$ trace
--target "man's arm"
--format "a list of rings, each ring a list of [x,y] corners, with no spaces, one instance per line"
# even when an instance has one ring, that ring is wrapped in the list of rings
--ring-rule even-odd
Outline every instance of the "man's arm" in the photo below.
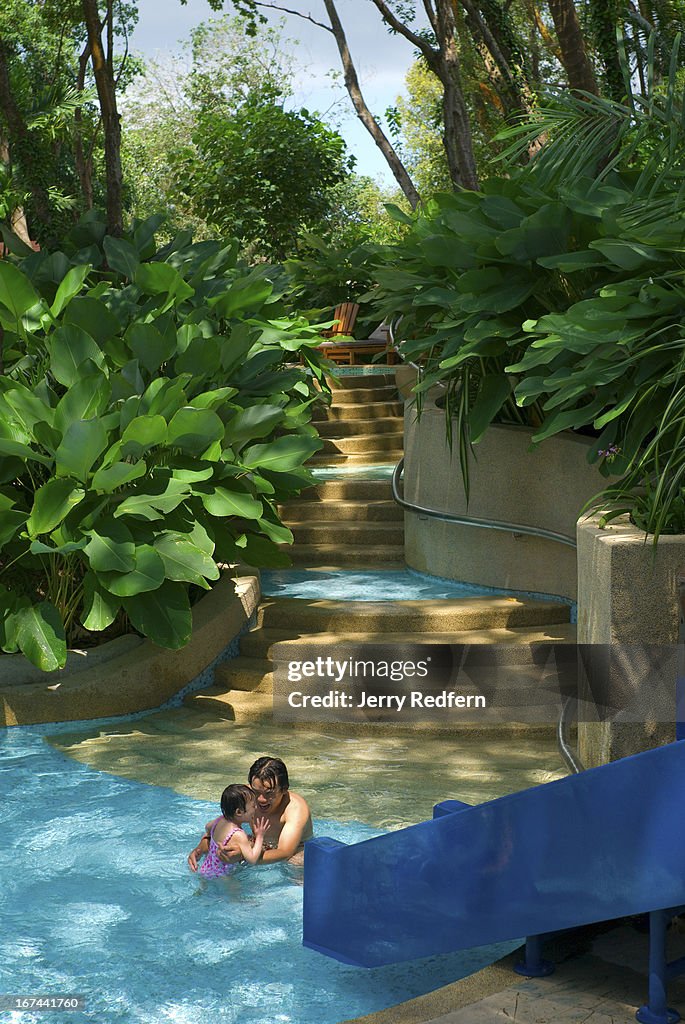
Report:
[[[205,855],[208,851],[209,847],[209,832],[206,831],[199,843],[191,852],[188,856],[187,861],[191,871],[197,872],[198,868],[198,859]],[[213,824],[213,822],[208,824]]]

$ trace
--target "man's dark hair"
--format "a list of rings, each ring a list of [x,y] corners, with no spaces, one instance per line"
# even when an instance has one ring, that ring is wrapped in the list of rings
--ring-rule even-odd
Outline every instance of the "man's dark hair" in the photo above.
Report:
[[[255,778],[266,783],[271,783],[273,788],[278,788],[286,791],[289,787],[289,780],[286,766],[282,760],[276,757],[264,756],[257,759],[249,769],[248,782],[251,783]]]
[[[227,819],[231,819],[236,812],[243,812],[246,810],[248,803],[254,799],[254,795],[248,785],[233,784],[226,787],[222,794],[220,803],[223,816]]]

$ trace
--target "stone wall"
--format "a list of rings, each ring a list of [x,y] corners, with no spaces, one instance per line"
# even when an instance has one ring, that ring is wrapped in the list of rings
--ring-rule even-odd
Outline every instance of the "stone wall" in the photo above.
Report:
[[[574,537],[576,521],[583,504],[606,484],[596,468],[587,462],[587,451],[593,441],[568,434],[553,437],[531,451],[531,429],[494,425],[475,447],[471,463],[471,497],[467,508],[457,450],[450,452],[445,439],[444,413],[431,403],[426,407],[418,421],[411,403],[407,403],[405,418],[405,455],[404,494],[408,500],[443,511],[540,527]],[[405,557],[408,565],[429,574],[496,587],[559,595],[575,599],[577,590],[577,570],[575,549],[553,541],[517,534],[444,523],[407,512],[405,520]]]
[[[680,614],[678,594],[680,580],[685,579],[685,536],[661,536],[656,548],[643,532],[631,525],[626,515],[602,528],[597,517],[578,525],[579,590],[578,597],[578,644],[596,645],[586,653],[595,676],[595,691],[599,686],[608,707],[618,709],[608,720],[592,722],[592,703],[583,708],[579,730],[579,753],[586,766],[595,766],[675,739],[675,696]],[[584,696],[591,703],[592,680],[585,680]]]
[[[84,720],[129,714],[158,707],[198,677],[218,658],[249,620],[256,609],[260,595],[258,575],[247,575],[235,580],[227,576],[193,607],[193,631],[189,644],[177,651],[166,650],[145,639],[135,636],[123,637],[91,650],[70,652],[67,668],[53,673],[42,673],[20,656],[0,655],[0,725],[8,726]]]

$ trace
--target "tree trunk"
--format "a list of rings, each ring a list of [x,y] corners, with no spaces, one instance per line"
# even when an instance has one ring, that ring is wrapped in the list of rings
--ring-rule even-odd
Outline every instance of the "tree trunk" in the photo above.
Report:
[[[333,35],[339,51],[344,72],[345,85],[360,121],[371,135],[384,157],[402,191],[414,210],[419,203],[420,197],[408,173],[396,151],[367,106],[360,88],[356,70],[351,57],[343,27],[336,8],[334,0],[324,0]]]
[[[439,49],[433,69],[441,81],[443,88],[444,143],[450,176],[455,186],[474,190],[478,188],[478,179],[473,147],[469,115],[464,98],[462,86],[454,16],[451,0],[436,0],[436,9]]]
[[[93,69],[101,112],[104,134],[104,148],[106,175],[108,232],[115,236],[120,236],[123,232],[122,172],[121,161],[121,128],[116,99],[116,88],[111,66],[103,50],[100,19],[97,0],[82,0]],[[112,4],[108,1],[108,19],[112,18]]]
[[[491,84],[500,99],[505,117],[531,113],[535,105],[534,95],[527,80],[521,48],[517,43],[507,20],[509,16],[494,3],[486,5],[481,1],[479,10],[473,0],[461,0],[466,14],[466,23],[475,46],[481,56]],[[458,0],[453,0],[454,8]]]
[[[74,136],[74,152],[75,168],[78,176],[85,207],[89,210],[93,208],[92,151],[86,156],[83,139],[83,118],[82,109],[79,105],[74,112],[75,131]],[[90,58],[90,46],[88,42],[79,58],[79,69],[77,79],[77,89],[81,92],[84,88],[87,65]]]
[[[581,91],[598,95],[598,90],[593,68],[586,51],[585,44],[572,0],[549,0],[549,7],[554,23],[560,47],[562,62],[567,75],[570,88],[574,91]]]

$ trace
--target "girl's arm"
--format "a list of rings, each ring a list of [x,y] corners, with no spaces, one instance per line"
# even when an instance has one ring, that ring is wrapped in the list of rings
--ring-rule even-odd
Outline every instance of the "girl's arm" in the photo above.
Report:
[[[251,845],[247,836],[242,830],[233,834],[228,845],[229,852],[234,843],[238,847],[243,858],[246,862],[252,865],[256,864],[260,859],[262,852],[264,835],[268,828],[269,824],[268,818],[257,818],[251,825],[254,835],[254,845]]]

